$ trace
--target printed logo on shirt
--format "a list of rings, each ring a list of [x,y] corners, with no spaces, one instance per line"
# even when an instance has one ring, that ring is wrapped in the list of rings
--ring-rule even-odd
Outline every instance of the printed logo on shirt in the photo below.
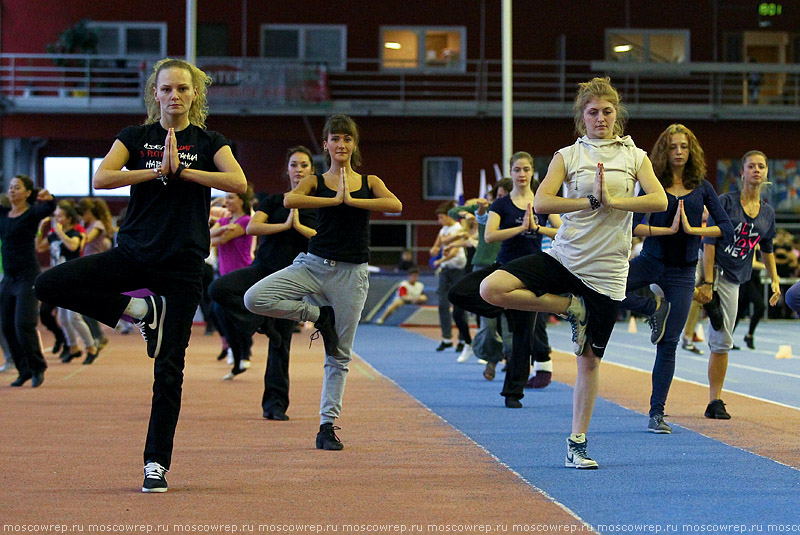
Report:
[[[735,258],[743,258],[749,256],[760,241],[761,237],[752,224],[745,222],[741,222],[734,228],[734,243],[726,246],[723,250],[726,253]]]

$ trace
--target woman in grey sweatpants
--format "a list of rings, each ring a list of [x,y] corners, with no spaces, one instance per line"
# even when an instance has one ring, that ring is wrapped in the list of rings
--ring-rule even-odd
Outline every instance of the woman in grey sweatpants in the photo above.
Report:
[[[359,139],[356,123],[348,116],[338,115],[329,118],[323,131],[323,146],[329,169],[323,174],[306,177],[283,199],[286,208],[317,208],[317,233],[309,242],[308,253],[301,253],[291,265],[263,279],[248,290],[244,297],[245,306],[253,313],[299,321],[313,321],[324,341],[326,357],[320,412],[320,429],[316,439],[317,449],[340,450],[344,447],[336,435],[333,423],[339,415],[355,333],[368,292],[369,220],[371,211],[396,213],[402,211],[402,204],[377,176],[356,173],[353,169],[360,164]]]

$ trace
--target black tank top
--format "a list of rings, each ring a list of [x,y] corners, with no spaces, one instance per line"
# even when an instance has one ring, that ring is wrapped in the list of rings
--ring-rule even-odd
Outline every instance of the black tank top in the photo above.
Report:
[[[343,204],[335,206],[317,209],[317,234],[310,239],[308,250],[311,254],[328,259],[345,262],[359,264],[369,262],[369,225],[370,211],[353,207]],[[316,197],[334,198],[337,192],[326,186],[322,175],[317,175]],[[352,197],[362,199],[373,198],[368,185],[368,175],[364,174],[362,178],[362,184],[359,190],[350,192]]]

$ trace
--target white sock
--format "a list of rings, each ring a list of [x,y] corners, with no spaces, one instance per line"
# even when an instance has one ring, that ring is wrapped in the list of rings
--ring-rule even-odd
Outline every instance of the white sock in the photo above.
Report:
[[[143,319],[148,311],[147,303],[144,298],[133,298],[132,297],[123,313],[127,315],[134,319],[139,320]]]
[[[578,443],[582,443],[586,441],[586,438],[585,433],[574,434],[574,433],[570,435],[570,439],[574,442]]]
[[[533,368],[535,372],[538,371],[553,372],[553,366],[552,359],[544,362],[534,361],[534,365]]]

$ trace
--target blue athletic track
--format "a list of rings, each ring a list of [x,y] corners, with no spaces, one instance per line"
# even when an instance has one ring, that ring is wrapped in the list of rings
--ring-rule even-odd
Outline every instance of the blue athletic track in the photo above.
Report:
[[[523,409],[506,409],[500,396],[503,374],[491,382],[484,380],[474,357],[469,363],[456,363],[454,351],[434,352],[436,341],[398,327],[361,325],[354,348],[360,357],[437,415],[492,454],[499,461],[599,532],[656,533],[723,533],[800,532],[800,470],[707,437],[674,424],[672,435],[656,435],[646,432],[645,399],[641,413],[598,398],[589,434],[589,454],[600,463],[600,470],[587,471],[564,468],[565,440],[571,427],[572,387],[555,381],[544,390],[526,390]],[[800,359],[775,359],[780,344],[793,344],[794,351],[800,352],[800,322],[762,322],[756,336],[757,350],[732,351],[725,389],[800,410]],[[629,333],[627,324],[617,324],[605,361],[649,372],[654,354],[646,327],[640,323],[638,333]],[[679,350],[675,378],[705,384],[707,359]],[[552,348],[567,352],[571,346],[567,324],[561,323],[547,326]],[[602,382],[612,380],[613,370],[603,372]],[[738,341],[745,332],[746,323],[737,330]]]

